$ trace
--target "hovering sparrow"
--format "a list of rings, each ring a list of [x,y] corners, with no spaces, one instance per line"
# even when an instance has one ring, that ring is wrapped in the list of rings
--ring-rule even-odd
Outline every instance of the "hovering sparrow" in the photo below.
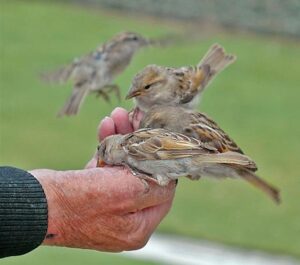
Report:
[[[268,184],[256,176],[253,172],[256,168],[255,163],[248,157],[238,152],[232,151],[221,152],[208,142],[203,141],[164,129],[153,129],[145,128],[126,135],[115,135],[107,137],[98,148],[98,155],[99,165],[107,164],[110,165],[123,165],[129,168],[133,173],[142,178],[150,178],[156,181],[160,185],[166,185],[172,180],[185,176],[193,180],[199,179],[202,176],[221,178],[226,177],[242,178],[260,189],[266,193],[277,202],[279,202],[279,192]]]
[[[196,107],[199,99],[200,95],[211,80],[219,73],[229,65],[234,62],[236,57],[233,55],[226,54],[223,48],[219,44],[214,44],[196,67],[191,67],[171,68],[155,65],[150,65],[146,67],[135,76],[132,82],[132,85],[125,99],[135,98],[137,107],[141,110],[145,112],[153,105],[165,105],[180,106],[191,109]]]
[[[104,100],[109,100],[107,93],[114,89],[119,98],[119,87],[112,83],[116,76],[123,72],[129,64],[133,56],[140,48],[150,44],[152,42],[136,33],[128,32],[122,32],[117,35],[94,51],[84,56],[79,59],[77,58],[70,64],[54,72],[42,76],[45,81],[64,83],[69,80],[72,80],[74,86],[71,96],[67,101],[59,113],[58,116],[67,115],[75,115],[79,110],[80,106],[86,95],[92,92],[96,92],[99,96],[103,96]]]

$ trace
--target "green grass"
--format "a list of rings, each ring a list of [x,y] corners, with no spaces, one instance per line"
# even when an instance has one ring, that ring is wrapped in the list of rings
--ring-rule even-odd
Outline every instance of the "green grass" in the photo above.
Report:
[[[83,264],[94,265],[111,265],[115,264],[128,265],[159,265],[156,263],[148,262],[144,261],[125,258],[119,254],[106,253],[96,252],[98,251],[84,250],[72,249],[53,247],[39,247],[38,249],[28,254],[23,256],[15,257],[8,258],[1,260],[1,265],[32,265],[36,264],[51,265],[79,265]]]
[[[283,203],[277,207],[263,194],[241,181],[228,180],[220,182],[205,180],[196,183],[185,179],[179,182],[173,208],[159,228],[160,232],[175,233],[213,240],[249,248],[254,248],[300,256],[300,242],[299,238],[300,224],[299,203],[300,180],[299,176],[300,168],[299,158],[300,142],[298,138],[300,134],[299,112],[300,54],[299,43],[253,36],[221,33],[222,34],[207,34],[198,41],[182,43],[164,49],[152,48],[140,52],[125,73],[117,79],[125,95],[133,75],[144,66],[151,63],[174,66],[195,64],[213,42],[219,42],[229,51],[237,54],[239,60],[215,80],[205,94],[201,109],[214,118],[240,145],[245,152],[257,161],[259,168],[258,174],[281,189]],[[57,119],[55,115],[70,92],[70,84],[61,87],[46,85],[39,81],[38,72],[51,69],[68,62],[75,56],[85,53],[121,30],[131,30],[140,32],[148,36],[160,36],[167,33],[180,31],[175,24],[158,23],[145,19],[118,15],[102,10],[89,10],[76,6],[49,3],[1,1],[1,24],[0,135],[0,164],[8,164],[27,169],[38,168],[71,169],[82,168],[94,152],[96,144],[96,128],[100,120],[119,104],[115,101],[110,105],[92,97],[87,99],[78,117]],[[53,253],[66,253],[64,263],[76,264],[89,253],[88,259],[101,261],[112,257],[93,252],[42,248],[27,256],[28,262],[34,261],[38,263],[39,257],[54,256],[58,261],[60,256]],[[132,103],[123,101],[121,105],[129,109]],[[10,259],[6,264],[12,264],[15,259]],[[121,258],[114,254],[115,259]]]

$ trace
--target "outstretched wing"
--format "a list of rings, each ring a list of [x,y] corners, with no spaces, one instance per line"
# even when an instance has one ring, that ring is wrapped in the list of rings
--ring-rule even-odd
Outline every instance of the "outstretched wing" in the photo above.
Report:
[[[62,67],[56,70],[50,71],[51,72],[46,72],[41,74],[40,77],[43,81],[50,83],[64,83],[68,81],[72,73],[76,67],[77,66],[77,62],[75,60],[74,62],[68,65]]]

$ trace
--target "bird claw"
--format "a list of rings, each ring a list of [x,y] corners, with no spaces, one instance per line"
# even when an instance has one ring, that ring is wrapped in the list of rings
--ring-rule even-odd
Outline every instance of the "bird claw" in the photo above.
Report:
[[[104,90],[101,90],[97,91],[96,97],[99,98],[97,97],[102,97],[106,102],[110,102],[110,98],[107,92],[102,91]]]
[[[118,85],[114,84],[110,85],[108,85],[104,88],[108,89],[106,91],[106,93],[110,93],[110,92],[114,91],[115,94],[119,102],[121,101],[120,87]]]

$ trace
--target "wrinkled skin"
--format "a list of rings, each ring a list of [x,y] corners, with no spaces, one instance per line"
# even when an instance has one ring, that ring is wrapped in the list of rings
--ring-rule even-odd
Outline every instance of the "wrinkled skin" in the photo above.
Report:
[[[51,245],[90,249],[114,252],[137,249],[144,246],[155,229],[170,209],[175,191],[175,183],[171,182],[167,187],[161,187],[153,183],[146,184],[122,167],[113,167],[95,168],[97,159],[93,158],[87,165],[85,170],[56,171],[45,169],[38,169],[31,172],[39,181],[42,185],[48,201],[48,230],[43,245]],[[120,133],[124,134],[132,131],[133,129],[128,117],[128,113],[124,109],[117,108],[110,116],[102,120],[98,132],[99,141],[112,134]]]

